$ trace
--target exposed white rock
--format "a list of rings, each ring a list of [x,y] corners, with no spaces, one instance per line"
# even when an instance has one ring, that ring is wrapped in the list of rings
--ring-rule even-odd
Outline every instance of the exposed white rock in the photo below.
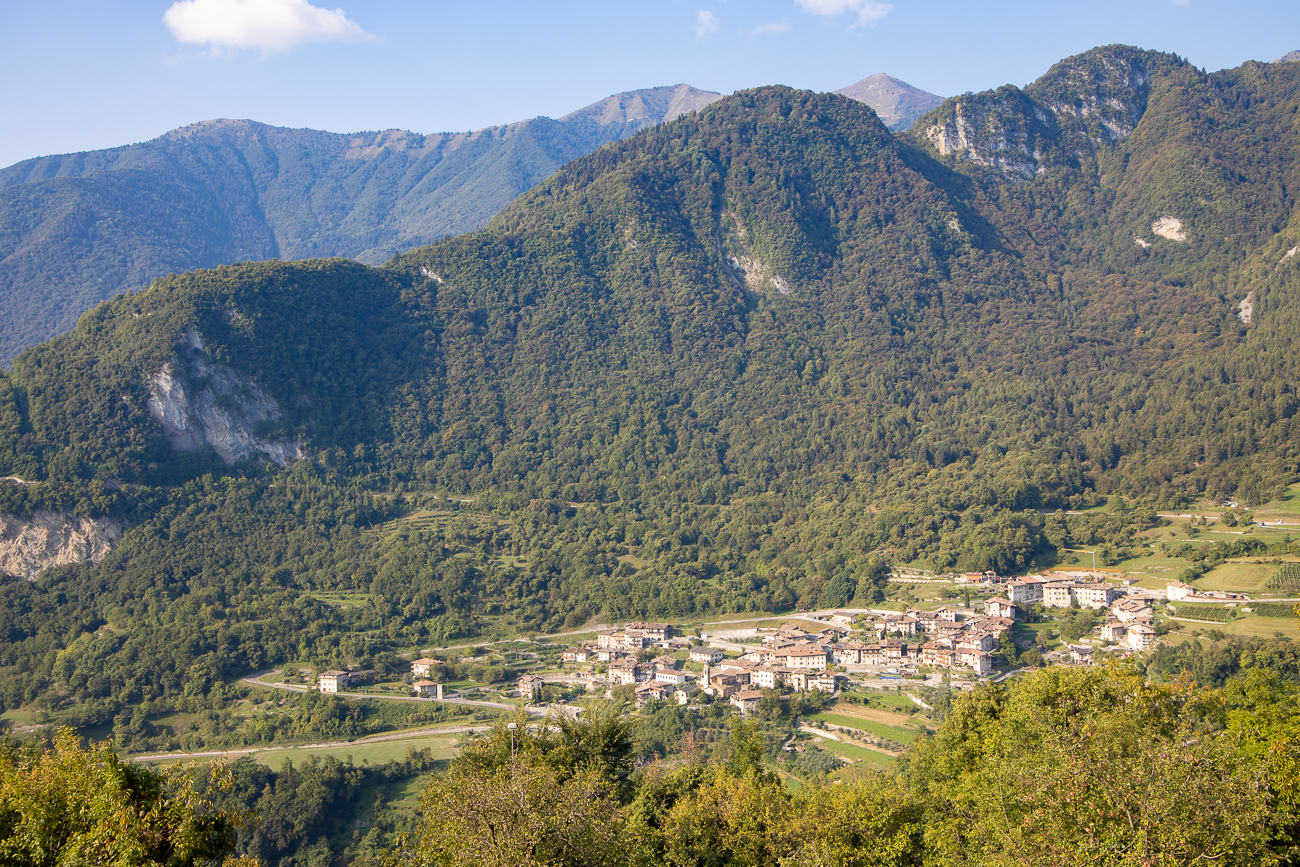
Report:
[[[421,266],[420,271],[422,275],[429,279],[431,279],[440,284],[444,282],[443,278],[440,275],[424,266]]]
[[[1247,295],[1236,307],[1237,311],[1236,316],[1243,323],[1248,324],[1252,321],[1253,315],[1253,309],[1255,301],[1255,293],[1252,289]]]
[[[147,406],[151,415],[160,422],[173,446],[180,450],[197,450],[210,445],[228,465],[259,454],[282,466],[306,456],[301,444],[284,440],[265,440],[255,433],[261,423],[280,419],[282,412],[275,400],[250,379],[227,365],[209,362],[204,355],[202,337],[192,329],[187,335],[187,342],[194,351],[187,363],[175,357],[148,379],[150,394]],[[195,382],[202,385],[196,391]]]
[[[38,510],[29,520],[0,514],[0,572],[33,580],[45,569],[54,566],[86,562],[98,563],[114,548],[124,528],[120,522],[104,518],[94,519],[78,517],[59,512]]]
[[[1150,242],[1143,239],[1135,236],[1134,241],[1140,246],[1144,248],[1148,248],[1151,246]]]
[[[1290,249],[1282,258],[1279,263],[1280,264],[1291,258],[1296,255],[1299,250],[1300,252],[1300,246],[1297,246]]]
[[[747,248],[746,241],[746,230],[740,218],[732,212],[722,215],[717,238],[717,248],[725,263],[729,265],[728,274],[739,287],[758,294],[773,288],[781,295],[791,295],[791,286],[782,276],[772,271]],[[724,235],[729,246],[737,255],[728,255],[723,252],[723,241]]]
[[[980,166],[993,167],[1003,171],[1032,177],[1040,172],[1042,155],[1037,148],[1030,149],[1024,130],[1019,130],[1009,133],[1004,129],[998,132],[1003,120],[999,114],[986,106],[975,107],[972,115],[967,117],[967,107],[959,102],[955,107],[952,117],[945,123],[935,124],[922,132],[942,155],[954,155]]]
[[[1164,216],[1153,222],[1151,229],[1153,233],[1161,237],[1178,242],[1186,242],[1186,237],[1181,220],[1172,216]]]

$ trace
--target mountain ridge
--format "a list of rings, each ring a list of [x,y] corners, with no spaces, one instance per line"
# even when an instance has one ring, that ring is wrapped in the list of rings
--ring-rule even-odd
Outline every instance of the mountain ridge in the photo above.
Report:
[[[541,117],[464,133],[421,135],[398,129],[347,134],[280,128],[245,119],[207,120],[173,130],[147,142],[107,150],[34,158],[0,170],[0,308],[0,359],[7,361],[24,346],[70,328],[82,311],[117,292],[138,289],[159,275],[243,260],[341,255],[377,264],[399,250],[482,226],[505,205],[570,159],[675,113],[706,103],[716,95],[681,85],[616,95],[558,120]],[[620,119],[606,109],[610,100],[621,100],[635,109]]]
[[[890,130],[897,131],[909,128],[918,119],[944,102],[943,98],[920,89],[884,73],[877,73],[833,92],[845,95],[871,106]]]

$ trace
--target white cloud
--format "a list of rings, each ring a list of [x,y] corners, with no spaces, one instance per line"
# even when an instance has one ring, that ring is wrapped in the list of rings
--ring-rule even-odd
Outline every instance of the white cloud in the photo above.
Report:
[[[177,0],[165,13],[163,21],[176,39],[184,43],[211,45],[216,50],[255,48],[267,53],[282,52],[307,42],[352,42],[373,41],[374,37],[348,18],[341,8],[330,10],[311,5],[307,0]]]
[[[713,11],[701,10],[696,15],[695,33],[697,38],[702,38],[708,34],[715,32],[719,29],[720,23],[718,16]]]
[[[791,27],[787,20],[780,21],[766,24],[756,27],[751,31],[752,35],[773,34],[779,34],[787,31]]]
[[[836,17],[846,12],[855,12],[858,17],[858,24],[865,25],[885,18],[893,8],[892,4],[870,0],[796,0],[797,4],[806,12],[829,17]]]

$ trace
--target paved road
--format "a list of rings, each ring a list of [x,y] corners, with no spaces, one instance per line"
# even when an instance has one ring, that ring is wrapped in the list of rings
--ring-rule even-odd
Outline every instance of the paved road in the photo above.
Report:
[[[261,678],[279,671],[271,669],[254,673],[243,678],[245,682],[255,685],[297,693],[306,693],[310,689],[305,686],[263,682]],[[511,711],[518,709],[517,706],[503,703],[448,697],[443,698],[441,702]],[[438,700],[411,696],[396,696],[380,695],[352,692],[338,692],[337,696],[351,698],[364,698],[427,703]],[[530,709],[530,714],[543,715],[541,711]]]

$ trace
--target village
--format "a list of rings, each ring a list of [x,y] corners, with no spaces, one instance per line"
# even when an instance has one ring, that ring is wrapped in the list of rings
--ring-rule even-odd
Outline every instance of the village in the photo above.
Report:
[[[966,587],[967,604],[901,610],[850,609],[798,614],[779,626],[687,635],[665,622],[632,622],[619,629],[600,629],[587,641],[564,649],[553,666],[536,666],[516,677],[514,694],[526,703],[538,703],[548,683],[592,695],[614,697],[616,689],[640,707],[654,700],[689,706],[707,696],[710,702],[726,701],[742,714],[751,714],[766,689],[784,695],[809,691],[834,696],[847,687],[887,688],[905,681],[944,684],[959,689],[1043,664],[1089,665],[1109,656],[1126,656],[1151,650],[1161,633],[1160,619],[1171,603],[1249,604],[1247,597],[1231,593],[1200,593],[1187,584],[1169,580],[1164,592],[1125,585],[1124,579],[1106,580],[1094,570],[1003,578],[991,572],[963,574],[957,583]],[[1094,614],[1090,633],[1053,650],[1039,646],[1039,634],[1029,623],[1054,623],[1075,610]],[[441,660],[424,656],[412,662],[408,680],[413,697],[443,701],[445,684],[432,679]],[[317,690],[335,695],[371,673],[329,669],[317,677]],[[970,603],[970,590],[986,598]]]

